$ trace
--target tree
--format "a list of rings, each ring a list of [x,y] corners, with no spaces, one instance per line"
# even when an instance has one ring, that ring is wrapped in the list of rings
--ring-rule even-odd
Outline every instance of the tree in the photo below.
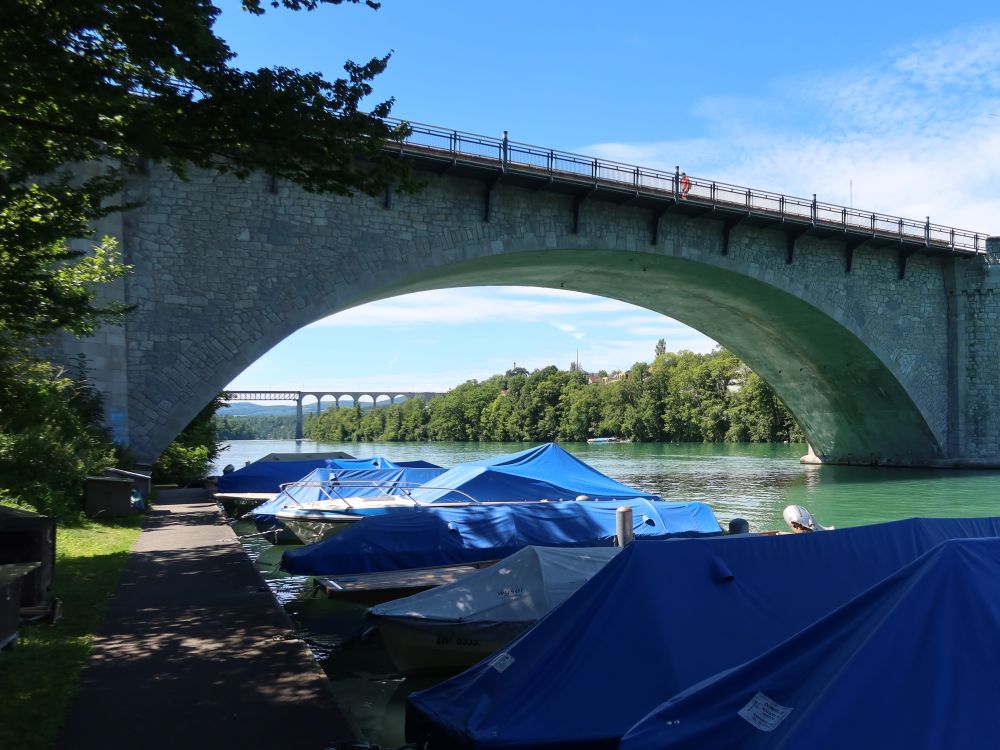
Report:
[[[88,237],[90,222],[118,208],[111,199],[122,184],[123,170],[140,168],[142,159],[165,163],[181,176],[192,166],[244,176],[259,170],[317,192],[378,194],[395,181],[405,190],[414,187],[397,160],[383,152],[383,143],[406,132],[385,122],[393,100],[377,103],[369,113],[360,109],[371,90],[371,80],[386,68],[388,54],[363,64],[345,63],[346,77],[333,81],[281,67],[244,71],[232,66],[234,54],[212,29],[220,11],[205,0],[77,0],[65,3],[7,0],[0,26],[0,339],[47,334],[59,329],[86,336],[98,322],[117,319],[123,311],[120,307],[94,308],[90,286],[124,273],[111,244],[103,243],[91,259],[67,247],[66,239]],[[313,11],[322,1],[337,4],[345,0],[275,0],[271,6]],[[261,0],[243,0],[243,9],[262,15]],[[68,164],[89,165],[71,172]]]
[[[660,356],[666,354],[666,343],[664,338],[660,338],[657,343],[655,347],[655,356]]]
[[[103,412],[100,397],[87,383],[83,372],[69,374],[38,359],[0,359],[0,502],[17,505],[65,519],[78,515],[82,509],[81,496],[84,477],[88,474],[103,474],[103,469],[116,463],[115,451],[107,431],[96,416]]]
[[[277,67],[246,71],[233,66],[234,54],[212,29],[220,11],[207,0],[66,0],[5,0],[0,18],[0,394],[17,393],[13,378],[28,377],[22,385],[36,394],[17,409],[17,419],[0,419],[0,447],[9,466],[24,462],[38,428],[51,422],[42,410],[62,416],[48,434],[65,446],[104,442],[86,450],[95,457],[111,455],[111,439],[95,430],[89,416],[74,417],[76,390],[58,369],[32,354],[49,335],[64,332],[85,337],[103,323],[121,322],[126,306],[95,304],[95,288],[128,272],[112,239],[99,240],[89,253],[70,246],[70,239],[89,239],[94,221],[124,207],[115,201],[128,170],[142,170],[148,161],[165,164],[181,177],[193,167],[245,177],[258,170],[313,192],[381,194],[390,184],[405,192],[415,188],[404,166],[382,148],[388,140],[404,136],[407,128],[386,123],[393,100],[361,108],[372,90],[371,81],[387,67],[389,54],[359,64],[347,61],[343,78],[328,82],[321,75]],[[19,502],[65,508],[63,487],[80,486],[86,470],[109,459],[59,462],[38,481],[33,500],[18,489]],[[360,0],[270,0],[270,7],[311,11],[322,5]],[[183,467],[199,464],[198,449],[181,441],[172,451],[171,464]],[[258,16],[264,13],[262,0],[242,0],[243,9]],[[0,474],[0,496],[12,494],[13,481]]]
[[[156,482],[184,484],[203,478],[222,450],[219,446],[217,431],[216,411],[229,405],[225,402],[229,395],[224,392],[219,394],[201,410],[164,452],[159,456],[153,467],[153,477]]]

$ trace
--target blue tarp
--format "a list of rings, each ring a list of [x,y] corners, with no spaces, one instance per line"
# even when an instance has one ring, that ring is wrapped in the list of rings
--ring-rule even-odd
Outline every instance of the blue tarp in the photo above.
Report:
[[[442,469],[437,465],[423,460],[405,461],[394,461],[382,456],[372,456],[364,458],[346,458],[326,459],[326,467],[332,469],[355,470],[381,470],[399,468],[425,468]]]
[[[402,464],[393,461],[383,456],[372,456],[361,458],[345,458],[327,459],[325,463],[326,468],[348,470],[380,470],[401,468]]]
[[[315,459],[302,461],[259,461],[218,477],[217,486],[219,493],[232,494],[243,492],[254,493],[279,492],[281,484],[298,480],[315,469],[325,467],[327,459]]]
[[[446,470],[442,468],[399,468],[372,470],[326,468],[316,468],[307,475],[294,481],[303,483],[287,487],[273,498],[253,509],[253,518],[260,532],[275,528],[275,512],[286,506],[321,501],[337,496],[348,497],[384,497],[386,493],[397,495],[418,485],[432,482]],[[352,486],[338,486],[335,494],[332,490],[324,491],[319,482],[334,484],[342,482]],[[376,483],[382,488],[375,487]]]
[[[376,470],[406,468],[440,468],[433,464],[425,461],[394,462],[383,456],[374,456],[366,458],[322,458],[299,461],[258,461],[218,478],[218,493],[231,494],[242,492],[279,492],[281,484],[297,481],[314,469],[321,468],[348,470]]]
[[[939,748],[990,749],[1000,747],[1000,725],[994,719],[1000,700],[1000,652],[995,641],[1000,630],[1000,538],[946,541],[824,618],[751,661],[702,682],[656,708],[628,732],[621,743],[622,750],[698,749],[711,747],[828,749],[855,748],[898,748],[935,750]]]
[[[628,729],[657,705],[703,679],[752,659],[824,616],[948,538],[1000,536],[1000,518],[981,519],[917,519],[846,529],[774,537],[738,536],[659,543],[637,541],[624,550],[568,600],[497,655],[430,689],[410,695],[407,705],[407,737],[413,741],[432,738],[432,747],[533,748],[614,748]]]
[[[471,499],[481,502],[510,502],[540,500],[574,500],[582,494],[593,500],[612,500],[638,498],[659,500],[659,496],[629,487],[603,474],[570,454],[557,445],[549,443],[504,456],[459,464],[436,479],[434,486],[442,489],[419,490],[413,496],[422,502],[462,502]]]
[[[308,575],[341,575],[458,564],[505,558],[527,545],[562,547],[610,546],[615,536],[617,507],[633,507],[633,527],[637,537],[662,537],[681,534],[719,534],[721,530],[709,507],[699,502],[682,503],[632,499],[613,502],[593,502],[516,503],[452,508],[425,507],[392,511],[383,515],[366,517],[340,533],[321,542],[285,552],[281,566],[288,573]]]

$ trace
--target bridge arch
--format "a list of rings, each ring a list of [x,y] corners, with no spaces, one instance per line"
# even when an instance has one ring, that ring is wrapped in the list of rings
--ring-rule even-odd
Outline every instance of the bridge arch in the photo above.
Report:
[[[226,176],[195,172],[183,182],[154,166],[149,175],[133,177],[124,197],[144,203],[124,217],[118,232],[136,275],[126,282],[123,299],[138,306],[128,322],[119,357],[127,371],[126,437],[140,457],[155,455],[216,392],[270,348],[299,328],[337,311],[404,293],[457,286],[522,285],[588,292],[636,304],[685,322],[731,349],[773,386],[799,420],[819,458],[829,462],[922,464],[955,459],[974,461],[1000,457],[996,408],[971,420],[970,401],[994,385],[975,381],[975,371],[1000,359],[995,349],[977,349],[981,362],[973,363],[963,341],[996,331],[989,318],[1000,282],[981,257],[956,257],[954,253],[899,251],[841,233],[817,233],[714,211],[711,207],[673,202],[652,211],[629,196],[600,199],[575,187],[529,187],[496,179],[489,183],[460,174],[429,175],[424,190],[414,196],[359,197],[315,196],[255,175],[244,183]],[[305,273],[284,274],[284,268],[305,268]],[[238,275],[231,258],[240,258]]]
[[[810,302],[804,289],[801,297],[753,277],[685,257],[578,248],[522,251],[515,266],[502,256],[489,256],[426,273],[392,289],[397,294],[447,287],[498,284],[570,289],[625,301],[672,317],[698,330],[729,348],[772,386],[797,418],[818,458],[851,463],[904,464],[932,460],[943,455],[941,443],[929,425],[935,402],[915,403],[900,380],[900,367],[891,358],[893,341],[862,340],[857,316],[822,299]],[[885,271],[893,273],[892,260],[887,259]]]

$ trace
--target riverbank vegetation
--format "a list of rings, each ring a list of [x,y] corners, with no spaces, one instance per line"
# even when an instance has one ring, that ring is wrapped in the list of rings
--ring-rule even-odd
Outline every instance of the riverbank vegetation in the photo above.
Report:
[[[233,416],[221,414],[215,417],[215,427],[219,440],[287,439],[295,439],[296,414],[276,415],[261,415]]]
[[[375,409],[339,408],[306,418],[305,437],[319,441],[548,441],[579,442],[598,435],[642,442],[801,442],[804,438],[792,415],[768,385],[729,351],[718,349],[710,354],[659,352],[651,364],[640,362],[624,373],[589,375],[575,368],[565,371],[552,366],[530,372],[520,367],[482,381],[469,381],[426,403],[418,399]]]
[[[62,616],[54,625],[42,622],[21,626],[17,648],[0,656],[0,747],[22,750],[46,750],[54,745],[70,699],[77,688],[80,669],[90,649],[105,611],[108,597],[116,585],[127,556],[140,531],[141,517],[102,522],[85,521],[75,528],[58,528],[53,592],[62,602]]]

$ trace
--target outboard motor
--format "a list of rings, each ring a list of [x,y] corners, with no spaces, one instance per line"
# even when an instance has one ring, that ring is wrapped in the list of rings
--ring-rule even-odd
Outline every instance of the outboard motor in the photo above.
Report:
[[[750,527],[748,521],[743,518],[738,517],[730,520],[728,527],[728,534],[731,535],[750,534]]]

